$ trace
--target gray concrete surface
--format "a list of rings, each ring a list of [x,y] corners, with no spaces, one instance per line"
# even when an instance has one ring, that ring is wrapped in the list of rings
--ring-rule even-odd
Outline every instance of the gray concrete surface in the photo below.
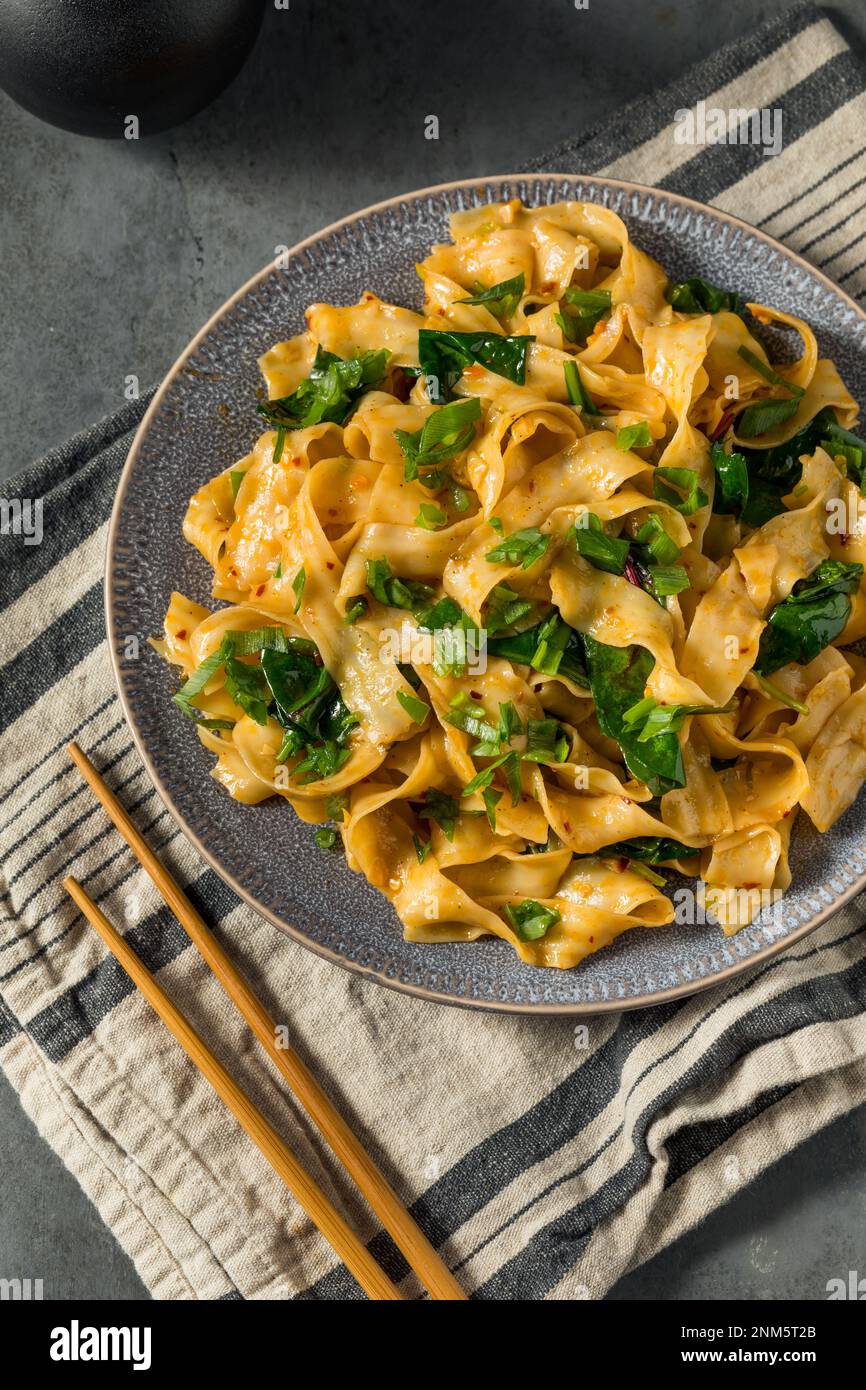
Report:
[[[0,95],[0,298],[0,477],[12,473],[53,444],[121,404],[126,375],[135,373],[144,387],[161,376],[206,317],[284,244],[379,198],[450,178],[511,171],[575,130],[594,125],[628,99],[651,90],[785,6],[784,0],[728,0],[720,6],[697,0],[589,0],[589,10],[577,11],[571,0],[384,0],[359,5],[358,0],[292,0],[288,11],[269,11],[255,54],[233,86],[208,110],[176,131],[147,141],[104,143],[74,137],[42,124]],[[860,1111],[793,1153],[695,1232],[617,1286],[613,1298],[823,1298],[827,1278],[866,1266],[864,1251],[866,1109]],[[44,1278],[47,1297],[137,1298],[147,1293],[77,1185],[37,1135],[5,1081],[0,1080],[0,1273]],[[856,49],[866,53],[866,9],[860,0],[845,0],[830,11]],[[424,119],[439,116],[440,140],[424,140]]]

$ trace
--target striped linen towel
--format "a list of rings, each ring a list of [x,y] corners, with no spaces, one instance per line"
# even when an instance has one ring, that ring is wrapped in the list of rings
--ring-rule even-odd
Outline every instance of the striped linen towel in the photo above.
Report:
[[[360,1291],[61,892],[59,879],[70,870],[84,881],[196,1025],[221,1048],[233,1071],[413,1297],[418,1287],[289,1098],[202,962],[68,765],[63,744],[79,739],[226,943],[271,1011],[313,1063],[468,1289],[481,1299],[601,1298],[617,1279],[689,1229],[778,1157],[866,1098],[866,904],[862,898],[791,949],[730,984],[682,1002],[585,1023],[472,1013],[405,998],[341,971],[286,939],[244,906],[201,864],[151,790],[120,716],[104,637],[100,570],[112,493],[144,400],[56,451],[12,484],[21,498],[44,497],[45,536],[40,547],[3,537],[0,811],[0,1059],[27,1112],[91,1197],[155,1297],[357,1299]],[[567,143],[536,167],[612,174],[692,194],[751,220],[803,252],[853,292],[863,289],[866,270],[866,79],[835,28],[813,10],[797,8],[582,139]],[[676,144],[673,115],[702,101],[717,108],[774,107],[784,112],[784,149],[775,159],[752,146]]]

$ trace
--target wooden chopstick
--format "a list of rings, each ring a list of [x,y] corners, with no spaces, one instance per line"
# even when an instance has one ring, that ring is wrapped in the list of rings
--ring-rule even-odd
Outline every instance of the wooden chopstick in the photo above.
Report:
[[[72,760],[149,876],[255,1034],[297,1098],[332,1149],[433,1299],[465,1301],[465,1293],[349,1126],[293,1047],[277,1045],[277,1026],[196,909],[147,844],[129,816],[76,743],[67,746]]]
[[[272,1127],[256,1108],[151,974],[137,955],[73,877],[63,879],[64,887],[179,1043],[285,1183],[296,1199],[342,1259],[371,1299],[400,1301],[403,1296],[370,1254],[365,1246]]]

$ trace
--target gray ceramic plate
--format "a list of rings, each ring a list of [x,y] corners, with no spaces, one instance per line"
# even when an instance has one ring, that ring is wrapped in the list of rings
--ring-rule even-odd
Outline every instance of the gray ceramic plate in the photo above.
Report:
[[[524,966],[503,941],[432,945],[405,942],[391,906],[337,855],[324,854],[314,845],[313,834],[281,800],[250,809],[231,801],[209,775],[212,759],[170,703],[175,677],[151,650],[138,662],[123,659],[126,636],[158,632],[172,587],[208,604],[210,568],[182,538],[181,525],[189,495],[215,473],[246,452],[259,431],[254,405],[259,376],[255,359],[270,345],[303,329],[303,311],[311,301],[354,302],[366,288],[389,300],[419,307],[421,288],[413,267],[433,242],[448,239],[448,216],[457,209],[516,196],[533,205],[571,198],[608,204],[624,218],[634,239],[678,279],[694,273],[806,318],[816,329],[822,353],[834,358],[855,398],[866,403],[865,316],[852,300],[801,259],[740,221],[682,197],[620,182],[564,176],[509,177],[440,186],[383,203],[334,225],[294,248],[284,269],[269,267],[238,292],[199,333],[167,376],[141,424],[122,475],[110,529],[106,578],[107,622],[120,694],[137,745],[159,793],[194,845],[233,889],[280,928],[321,955],[390,987],[438,1001],[503,1011],[585,1013],[627,1008],[682,996],[733,976],[808,933],[864,885],[866,845],[860,831],[863,798],[822,838],[800,817],[792,845],[793,885],[770,921],[759,920],[729,941],[712,925],[634,929],[569,973]]]

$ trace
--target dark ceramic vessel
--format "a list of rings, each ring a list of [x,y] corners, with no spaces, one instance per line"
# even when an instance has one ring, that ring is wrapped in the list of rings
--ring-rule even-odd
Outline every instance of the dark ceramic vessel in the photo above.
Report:
[[[54,125],[83,135],[123,138],[129,116],[136,116],[142,137],[179,124],[208,104],[234,77],[248,56],[259,31],[265,0],[0,0],[0,84],[21,106]]]

